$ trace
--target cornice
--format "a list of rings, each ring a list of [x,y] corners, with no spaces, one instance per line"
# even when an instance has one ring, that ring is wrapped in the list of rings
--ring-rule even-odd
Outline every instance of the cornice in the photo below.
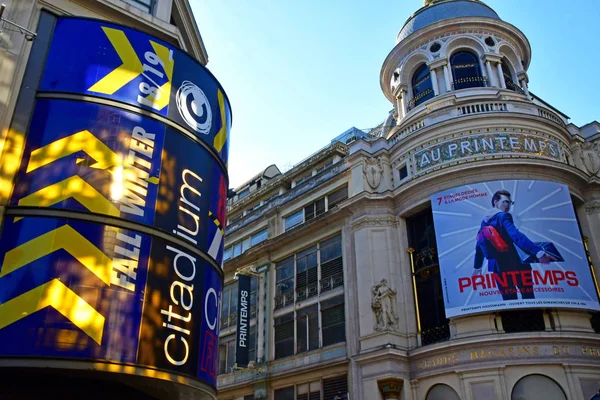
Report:
[[[398,218],[392,215],[383,215],[379,216],[368,216],[362,217],[356,221],[352,222],[351,225],[352,229],[357,230],[362,229],[366,227],[397,227],[399,223]]]

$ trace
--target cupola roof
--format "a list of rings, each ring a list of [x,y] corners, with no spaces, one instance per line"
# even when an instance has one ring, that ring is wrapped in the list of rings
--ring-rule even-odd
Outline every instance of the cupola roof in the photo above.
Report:
[[[425,6],[420,9],[409,18],[400,31],[397,37],[397,43],[417,31],[440,21],[456,18],[467,17],[479,17],[490,18],[500,20],[500,18],[494,10],[482,2],[477,0],[425,0]]]

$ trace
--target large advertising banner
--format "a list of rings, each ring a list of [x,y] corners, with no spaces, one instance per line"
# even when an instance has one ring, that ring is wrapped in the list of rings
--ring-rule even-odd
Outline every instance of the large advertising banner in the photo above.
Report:
[[[109,215],[148,225],[183,238],[202,250],[207,252],[221,265],[222,256],[227,180],[222,168],[205,149],[184,135],[152,119],[112,107],[75,101],[42,99],[37,102],[28,134],[24,156],[16,180],[11,205],[18,206],[59,208]]]
[[[520,308],[558,307],[600,310],[599,304],[568,187],[557,183],[542,181],[506,180],[472,184],[437,193],[431,197],[446,316],[450,317],[482,312]]]
[[[179,245],[135,231],[84,221],[38,217],[6,217],[0,241],[0,353],[4,356],[34,356],[101,360],[123,363],[131,363],[179,373],[200,379],[214,387],[216,383],[218,351],[218,303],[222,290],[221,278],[216,269],[196,254]]]
[[[110,99],[159,114],[170,119],[205,142],[226,165],[228,158],[228,138],[231,122],[231,111],[227,97],[215,77],[202,65],[186,53],[172,45],[139,31],[99,20],[62,17],[57,20],[39,91],[74,93]]]

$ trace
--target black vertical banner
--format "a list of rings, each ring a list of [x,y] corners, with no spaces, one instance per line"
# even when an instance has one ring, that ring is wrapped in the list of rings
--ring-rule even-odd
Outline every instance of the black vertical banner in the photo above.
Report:
[[[238,275],[238,314],[236,340],[236,362],[238,367],[243,368],[247,367],[249,359],[249,325],[250,293],[250,276]]]

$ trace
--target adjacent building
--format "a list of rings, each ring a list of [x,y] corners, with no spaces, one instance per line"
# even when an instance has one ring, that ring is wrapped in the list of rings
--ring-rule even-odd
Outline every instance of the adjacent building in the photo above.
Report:
[[[224,255],[225,283],[221,311],[219,398],[226,400],[389,399],[420,400],[589,399],[600,390],[600,351],[597,279],[600,263],[600,124],[596,121],[580,127],[569,122],[568,116],[528,90],[531,47],[525,35],[480,0],[429,0],[404,23],[381,69],[380,85],[393,108],[382,125],[368,131],[352,128],[335,138],[330,144],[283,173],[273,165],[230,192]],[[249,344],[250,362],[246,369],[236,365],[236,324],[239,309],[236,274],[251,275]],[[507,248],[494,250],[480,229],[492,223]],[[495,251],[520,257],[519,268],[509,269]],[[491,222],[495,215],[511,221],[506,229]],[[518,255],[512,241],[522,247],[535,246]],[[549,264],[540,262],[550,252],[555,255]],[[517,225],[521,236],[511,230]],[[494,206],[491,217],[484,216]]]

